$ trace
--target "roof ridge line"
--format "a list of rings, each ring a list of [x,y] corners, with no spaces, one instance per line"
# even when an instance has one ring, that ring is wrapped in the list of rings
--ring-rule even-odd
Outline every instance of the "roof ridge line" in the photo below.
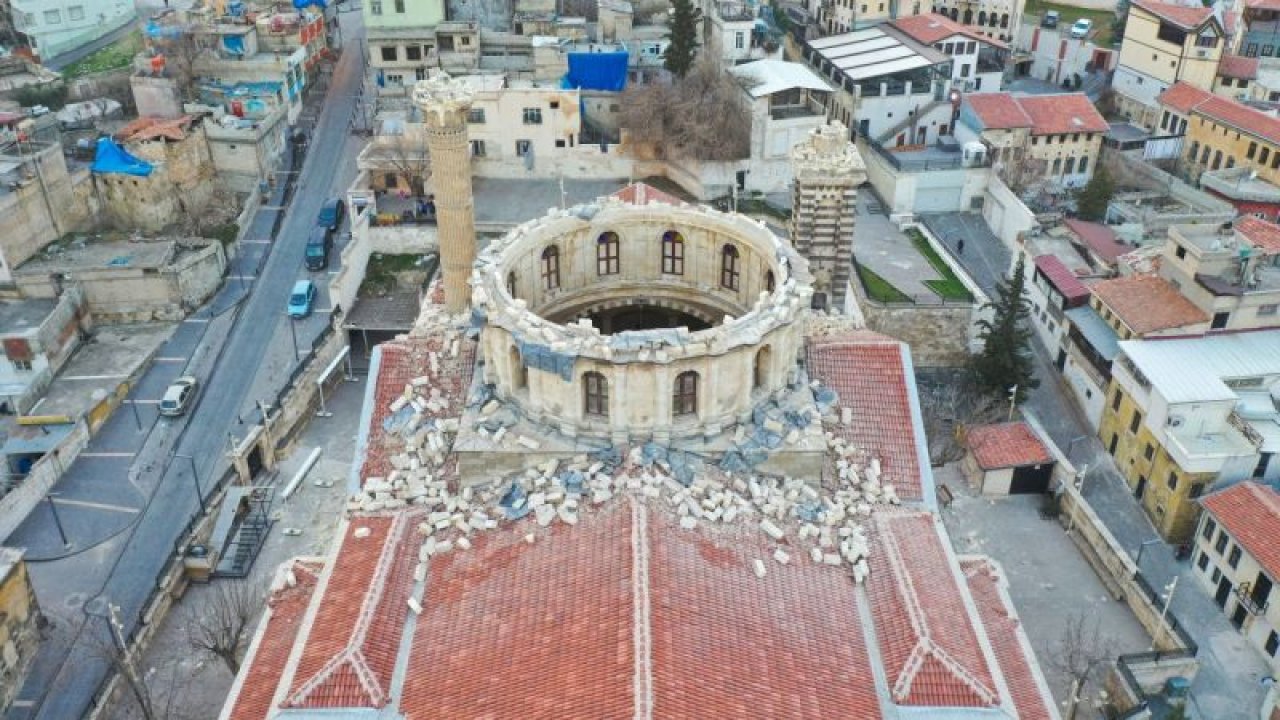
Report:
[[[653,716],[652,633],[650,600],[648,516],[647,507],[633,495],[628,494],[632,509],[632,531],[631,535],[632,557],[633,617],[633,640],[634,666],[633,670],[634,720],[651,720]]]

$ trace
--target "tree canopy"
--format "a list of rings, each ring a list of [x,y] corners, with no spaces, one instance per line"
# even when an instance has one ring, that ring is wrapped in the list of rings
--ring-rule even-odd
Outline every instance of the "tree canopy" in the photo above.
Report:
[[[1036,378],[1031,346],[1030,304],[1025,295],[1025,265],[1020,257],[1012,276],[997,286],[996,297],[984,306],[992,311],[991,317],[978,320],[980,338],[983,342],[983,350],[972,361],[976,384],[989,394],[1006,396],[1016,386],[1015,402],[1020,403],[1026,399],[1030,391],[1040,384]]]

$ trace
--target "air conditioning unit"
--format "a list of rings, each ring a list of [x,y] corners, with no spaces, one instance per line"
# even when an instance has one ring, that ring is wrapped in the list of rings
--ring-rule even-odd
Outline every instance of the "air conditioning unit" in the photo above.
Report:
[[[1198,49],[1196,52],[1198,58],[1204,58],[1208,57],[1208,51],[1205,49]]]
[[[1186,418],[1180,415],[1172,414],[1168,416],[1167,425],[1170,427],[1176,428],[1183,425]]]

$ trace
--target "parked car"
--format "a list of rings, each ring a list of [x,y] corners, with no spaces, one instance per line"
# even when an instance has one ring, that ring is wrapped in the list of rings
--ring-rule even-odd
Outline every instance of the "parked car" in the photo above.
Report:
[[[1060,19],[1060,12],[1051,10],[1045,13],[1041,20],[1041,27],[1052,29],[1058,26]]]
[[[287,312],[291,318],[302,318],[308,316],[312,311],[316,290],[315,284],[309,280],[302,280],[295,284],[289,298]]]
[[[1091,30],[1092,26],[1092,20],[1088,19],[1079,19],[1071,26],[1070,32],[1071,38],[1083,38],[1087,37]]]
[[[316,227],[312,229],[305,250],[305,265],[308,270],[317,271],[326,269],[328,265],[328,257],[332,242],[332,235],[325,227]]]
[[[321,209],[317,218],[317,225],[325,228],[331,231],[336,231],[341,225],[345,212],[345,205],[341,199],[333,198],[325,202]]]
[[[198,382],[196,378],[191,376],[183,376],[176,379],[166,390],[159,405],[159,411],[161,415],[170,416],[179,416],[185,413],[194,401],[198,387]]]

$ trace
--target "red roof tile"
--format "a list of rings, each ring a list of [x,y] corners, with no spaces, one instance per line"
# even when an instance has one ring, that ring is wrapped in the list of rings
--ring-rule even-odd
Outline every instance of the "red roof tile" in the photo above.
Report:
[[[967,442],[970,451],[982,469],[989,470],[1030,465],[1038,465],[1053,461],[1048,450],[1025,422],[1013,422],[975,427],[968,431]]]
[[[1251,215],[1246,215],[1237,220],[1234,225],[1235,231],[1242,236],[1251,245],[1267,254],[1275,254],[1280,253],[1280,227],[1273,223],[1265,221]]]
[[[1232,100],[1194,88],[1179,82],[1158,97],[1160,103],[1184,113],[1194,113],[1254,136],[1273,142],[1280,143],[1280,119]]]
[[[1025,96],[1015,98],[1024,111],[1032,121],[1032,135],[1065,134],[1087,132],[1106,133],[1110,126],[1084,93],[1062,94]]]
[[[1007,44],[981,34],[968,27],[939,14],[931,13],[900,18],[889,23],[922,44],[930,45],[957,35],[961,35],[998,48],[1008,48]]]
[[[1188,113],[1205,100],[1212,98],[1213,94],[1192,85],[1179,81],[1159,95],[1157,101],[1161,104],[1182,113]]]
[[[1213,16],[1213,12],[1211,8],[1206,7],[1179,5],[1157,2],[1153,0],[1133,0],[1132,5],[1140,8],[1185,30],[1193,30],[1198,28]]]
[[[916,435],[917,420],[911,394],[914,390],[914,381],[907,377],[904,367],[904,346],[898,341],[872,334],[810,339],[807,344],[807,362],[810,375],[839,394],[838,406],[851,408],[854,420],[850,425],[838,424],[827,429],[880,459],[883,481],[894,485],[899,497],[914,499],[922,498],[922,488],[919,446],[925,439]]]
[[[1220,61],[1217,73],[1219,77],[1251,80],[1256,79],[1260,62],[1258,57],[1247,57],[1232,55],[1224,55]]]
[[[1118,257],[1131,250],[1117,241],[1117,236],[1111,228],[1104,224],[1072,218],[1065,220],[1064,224],[1095,254],[1108,263],[1115,263]]]
[[[688,204],[679,198],[642,182],[635,182],[613,193],[609,196],[634,205],[645,205],[655,203],[661,203],[678,206]]]
[[[1154,275],[1136,275],[1105,280],[1092,285],[1093,294],[1138,336],[1157,331],[1181,328],[1206,322],[1210,319],[1205,313],[1179,293],[1168,281]]]
[[[1280,10],[1280,0],[1246,0],[1245,6],[1251,9],[1268,10]],[[1229,13],[1227,17],[1232,17]]]
[[[1030,128],[1034,123],[1010,93],[981,93],[965,95],[963,100],[972,110],[986,129]]]
[[[1050,703],[1051,696],[1034,660],[1034,653],[1005,591],[1007,584],[998,567],[987,558],[960,559],[960,564],[998,663],[1000,673],[1011,694],[1019,720],[1057,720],[1058,714]]]
[[[1276,540],[1280,535],[1280,494],[1269,487],[1250,481],[1245,481],[1200,499],[1201,504],[1217,521],[1258,563],[1273,580],[1280,580],[1280,544]]]
[[[352,517],[321,595],[315,615],[303,640],[305,644],[285,706],[306,708],[381,707],[389,702],[390,683],[400,638],[408,611],[407,600],[412,589],[417,547],[411,540],[415,523],[422,513],[404,512],[389,517],[363,516]],[[361,527],[370,531],[366,537],[356,537]]]
[[[234,704],[226,716],[227,720],[263,720],[272,709],[272,702],[317,583],[321,565],[295,561],[291,568],[297,581],[296,586],[283,588],[271,595],[267,602],[268,610],[263,620],[265,624],[242,664],[241,671],[244,681],[239,691],[230,698]]]
[[[882,659],[893,699],[898,704],[938,707],[989,707],[1001,703],[987,659],[974,628],[975,618],[971,618],[936,521],[930,513],[881,511],[872,516],[870,536],[874,538],[867,589]]]
[[[1057,256],[1047,254],[1034,257],[1035,265],[1066,300],[1075,301],[1089,297],[1091,291]]]
[[[128,123],[115,134],[116,138],[123,142],[145,141],[162,137],[177,141],[185,138],[187,130],[194,118],[190,115],[172,119],[143,116]]]

